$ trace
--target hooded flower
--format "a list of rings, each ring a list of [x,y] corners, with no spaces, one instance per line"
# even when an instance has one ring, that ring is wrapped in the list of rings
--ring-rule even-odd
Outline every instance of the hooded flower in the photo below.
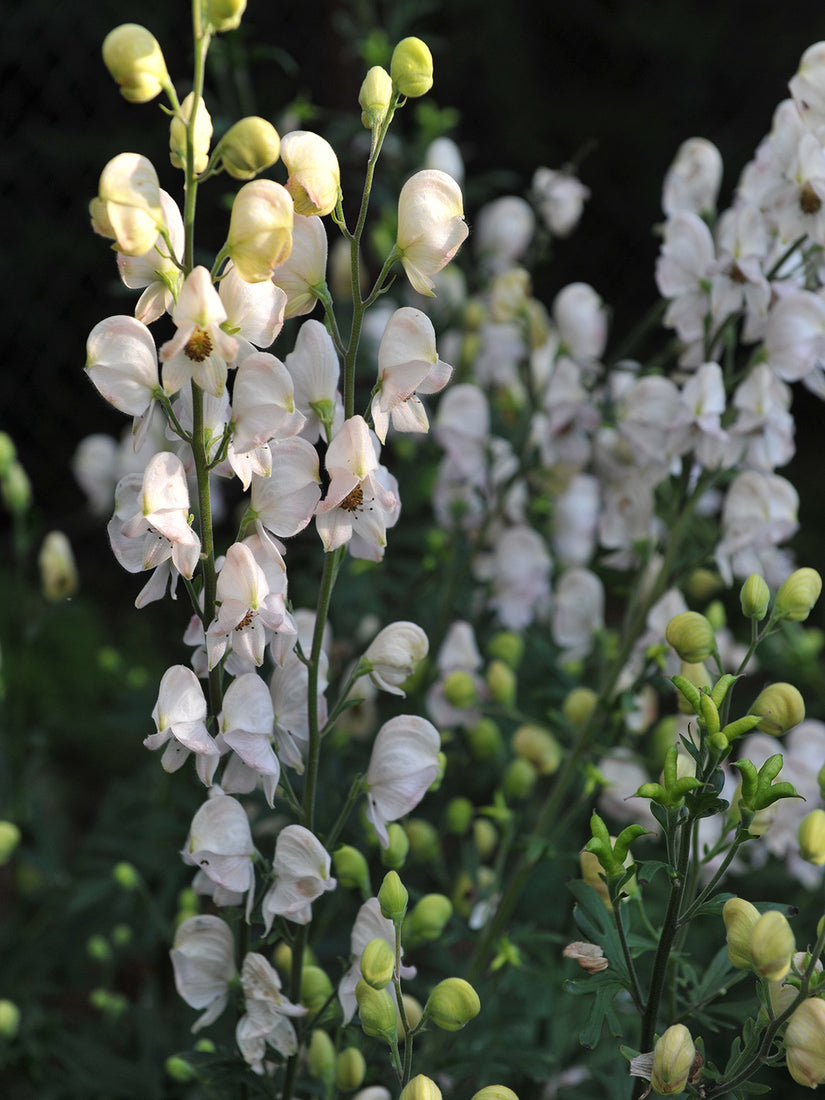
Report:
[[[230,927],[219,917],[212,915],[199,915],[184,920],[177,929],[170,955],[174,971],[176,989],[183,1000],[194,1009],[207,1009],[193,1026],[191,1031],[197,1031],[214,1022],[222,1013],[228,1002],[230,984],[236,977],[234,958],[234,938]]]
[[[366,776],[367,788],[367,818],[373,825],[382,847],[387,848],[390,843],[386,825],[405,815],[419,803],[439,773],[439,753],[441,745],[439,733],[429,721],[417,716],[402,715],[386,721],[376,735]]]
[[[430,297],[434,296],[432,276],[443,269],[452,259],[470,231],[463,219],[463,201],[460,188],[453,178],[435,169],[419,171],[405,183],[400,193],[398,205],[398,232],[396,244],[401,262],[413,288],[419,293]]]
[[[262,902],[262,913],[265,924],[265,932],[268,936],[274,916],[282,916],[296,924],[307,924],[311,919],[311,904],[325,892],[335,888],[336,880],[330,876],[331,862],[330,856],[312,832],[300,825],[289,825],[278,834],[273,862],[274,885],[269,889]]]
[[[191,753],[196,753],[198,774],[205,784],[210,785],[218,762],[219,750],[206,728],[207,704],[198,678],[190,668],[176,664],[165,672],[160,683],[158,698],[152,713],[157,732],[147,737],[142,743],[151,750],[167,745],[160,763],[168,773],[179,769]]]
[[[228,362],[234,362],[238,348],[238,341],[225,333],[221,326],[227,319],[227,313],[207,269],[200,266],[195,268],[185,280],[173,312],[173,320],[178,329],[176,335],[161,347],[160,358],[164,362],[163,375],[164,388],[167,394],[174,394],[191,379],[209,393],[218,396],[223,392],[226,380]]]

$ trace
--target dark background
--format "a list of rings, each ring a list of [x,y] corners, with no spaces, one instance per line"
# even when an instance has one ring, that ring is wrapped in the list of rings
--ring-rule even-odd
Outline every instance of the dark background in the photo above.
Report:
[[[284,109],[298,99],[318,108],[306,127],[333,134],[342,111],[353,116],[365,64],[359,53],[369,27],[382,27],[390,44],[409,32],[427,39],[435,58],[435,83],[429,102],[460,112],[455,132],[467,164],[466,204],[469,221],[484,200],[509,189],[523,194],[536,166],[559,166],[592,142],[580,175],[593,192],[580,231],[561,245],[539,279],[546,300],[574,278],[592,283],[613,308],[616,341],[655,299],[653,272],[661,179],[680,141],[703,134],[719,145],[727,167],[721,202],[727,203],[739,172],[764,133],[805,48],[825,35],[825,14],[818,0],[725,2],[577,0],[575,4],[452,0],[437,5],[363,2],[291,4],[251,0],[239,33],[219,39],[206,96],[216,123],[255,112],[279,122]],[[121,150],[143,152],[157,165],[163,185],[178,194],[180,176],[169,167],[165,134],[156,103],[134,106],[123,101],[99,58],[104,33],[122,21],[141,21],[157,35],[181,96],[190,77],[189,2],[104,0],[78,7],[41,0],[17,0],[4,15],[0,55],[4,139],[0,148],[0,188],[5,243],[2,294],[4,370],[0,399],[0,426],[11,433],[33,482],[43,527],[61,526],[79,543],[79,557],[99,543],[99,527],[88,530],[83,500],[67,465],[79,439],[96,430],[120,434],[125,420],[102,403],[82,374],[87,333],[103,316],[133,309],[133,295],[123,296],[107,243],[89,230],[87,206],[104,163]],[[803,425],[819,422],[820,404],[803,390],[795,407]],[[380,56],[382,38],[373,34],[361,52]],[[233,80],[225,63],[234,56],[241,74]]]

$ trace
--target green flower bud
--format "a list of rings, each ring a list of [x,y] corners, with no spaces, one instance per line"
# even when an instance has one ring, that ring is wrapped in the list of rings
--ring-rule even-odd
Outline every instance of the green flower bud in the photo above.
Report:
[[[820,795],[821,798],[825,799],[825,766],[824,764],[818,773],[817,779]]]
[[[403,827],[398,822],[393,822],[387,828],[389,843],[387,848],[381,850],[381,861],[384,866],[397,870],[404,866],[409,851],[410,841]]]
[[[216,33],[222,33],[238,28],[246,8],[247,0],[206,0],[206,18]]]
[[[666,639],[682,660],[692,664],[699,664],[712,655],[716,648],[716,643],[712,625],[705,616],[697,612],[688,611],[675,616],[668,624],[665,634]]]
[[[812,997],[803,1001],[794,1011],[789,1019],[785,1035],[785,1049],[788,1072],[796,1082],[806,1087],[814,1088],[825,1081],[825,1001],[818,997]]]
[[[391,869],[385,876],[377,896],[383,916],[396,924],[403,920],[407,910],[408,900],[408,893],[396,871]]]
[[[16,459],[17,455],[16,448],[12,439],[6,432],[0,430],[0,479],[5,477],[11,465]]]
[[[537,780],[538,774],[531,763],[522,757],[518,757],[509,763],[503,776],[502,787],[505,797],[508,801],[523,800],[530,796]]]
[[[172,166],[186,171],[187,133],[192,114],[194,100],[193,93],[189,93],[182,102],[180,112],[176,112],[170,122],[170,159]],[[195,174],[200,174],[206,169],[209,159],[209,150],[213,129],[212,121],[202,96],[198,101],[193,132],[193,166]]]
[[[11,821],[0,821],[0,866],[7,864],[11,858],[19,844],[21,839],[21,833],[19,827]]]
[[[757,973],[771,981],[781,981],[789,971],[792,957],[795,951],[795,937],[786,917],[778,910],[769,910],[759,916],[751,932],[749,944],[753,967]]]
[[[441,857],[441,842],[439,833],[434,825],[422,818],[411,818],[406,822],[405,829],[410,845],[410,849],[413,859],[420,863],[433,863]]]
[[[755,573],[750,575],[744,583],[740,591],[740,601],[743,614],[746,618],[761,622],[767,613],[770,600],[770,590],[764,578]]]
[[[95,934],[88,938],[86,945],[87,954],[96,961],[105,962],[110,960],[112,956],[110,944],[104,936],[100,934]]]
[[[732,965],[739,969],[751,969],[753,962],[750,947],[750,939],[751,933],[760,915],[756,907],[742,898],[730,898],[724,905],[722,913],[727,933],[728,956]]]
[[[456,1031],[462,1028],[479,1013],[481,1007],[478,995],[473,987],[463,979],[454,977],[443,980],[437,984],[431,992],[424,1009],[424,1016],[442,1030]]]
[[[9,511],[15,515],[23,515],[30,506],[32,494],[30,481],[22,465],[15,460],[9,467],[0,485],[4,501]]]
[[[471,1100],[519,1100],[517,1094],[509,1088],[503,1085],[496,1084],[487,1086],[474,1094]]]
[[[323,969],[313,965],[303,967],[301,978],[300,1002],[307,1010],[310,1015],[316,1015],[330,998],[333,991],[332,983]]]
[[[494,823],[487,818],[479,818],[473,824],[473,837],[477,851],[482,859],[489,857],[498,845],[499,835]]]
[[[181,1056],[177,1055],[173,1055],[166,1059],[164,1065],[167,1075],[174,1081],[185,1083],[195,1080],[197,1076],[197,1072],[195,1068],[191,1063]]]
[[[506,664],[514,670],[518,668],[524,653],[525,645],[523,637],[511,631],[500,631],[492,636],[487,646],[487,652],[490,657],[502,660]]]
[[[689,1029],[680,1023],[669,1027],[654,1045],[651,1085],[654,1091],[661,1095],[676,1095],[684,1091],[696,1052]]]
[[[226,172],[235,179],[250,180],[277,161],[280,153],[280,138],[278,132],[270,122],[258,116],[248,116],[235,123],[223,136],[219,142],[214,154],[216,162],[220,163]]]
[[[768,685],[759,695],[750,709],[750,713],[762,716],[757,728],[778,738],[805,719],[805,703],[798,689],[789,683],[779,682]]]
[[[518,728],[513,735],[512,748],[517,755],[527,760],[536,770],[541,775],[553,774],[559,767],[562,757],[562,749],[558,742],[548,731],[537,725],[528,724]]]
[[[472,706],[477,700],[475,684],[472,676],[469,672],[462,670],[455,670],[446,677],[443,684],[443,690],[445,698],[450,705],[458,709],[466,709]]]
[[[366,1073],[366,1061],[361,1051],[354,1047],[346,1047],[338,1056],[335,1063],[335,1085],[341,1092],[350,1092],[360,1087],[364,1080]]]
[[[389,1044],[394,1043],[397,1032],[397,1012],[395,999],[388,989],[378,990],[374,989],[361,978],[356,987],[356,999],[358,1004],[362,1030],[369,1036],[382,1039]]]
[[[310,1076],[330,1085],[335,1078],[336,1057],[335,1046],[332,1039],[326,1031],[316,1028],[312,1032],[307,1052],[307,1068]]]
[[[491,661],[486,670],[485,678],[493,700],[504,706],[511,706],[515,704],[518,683],[516,675],[512,668],[499,658]]]
[[[428,894],[419,899],[407,918],[404,927],[404,946],[414,946],[422,942],[435,940],[440,937],[453,912],[452,902],[443,894]]]
[[[113,78],[119,86],[123,96],[128,102],[141,103],[150,101],[171,83],[161,48],[154,36],[145,28],[136,24],[129,23],[118,26],[110,32],[103,41],[102,51],[104,63]]]
[[[589,719],[596,705],[598,698],[596,692],[586,687],[579,687],[572,690],[566,697],[562,706],[562,712],[564,716],[577,730],[583,728]]]
[[[359,93],[359,103],[362,109],[361,122],[369,130],[378,129],[383,123],[392,102],[393,94],[393,83],[390,74],[380,66],[373,66],[367,73]]]
[[[385,939],[379,937],[370,941],[363,950],[360,961],[360,967],[363,980],[375,989],[380,990],[387,986],[392,978],[395,966],[395,951]]]
[[[349,845],[343,845],[336,850],[332,859],[336,879],[339,885],[348,888],[357,888],[367,897],[370,892],[370,879],[368,865],[366,858],[359,850]]]
[[[7,999],[0,999],[0,1038],[9,1041],[14,1039],[18,1034],[21,1016],[20,1010],[15,1003]]]
[[[809,568],[800,568],[790,575],[778,590],[774,607],[775,613],[793,621],[802,621],[807,619],[822,590],[822,578],[816,570]]]
[[[448,803],[445,814],[445,827],[447,832],[461,836],[466,833],[472,821],[474,814],[474,806],[470,799],[462,796],[457,796]]]
[[[418,1075],[409,1082],[402,1091],[398,1100],[442,1100],[442,1093],[434,1081],[423,1075]]]
[[[415,37],[408,37],[399,42],[393,51],[390,68],[391,79],[399,94],[408,97],[420,97],[430,90],[433,84],[433,62],[430,50],[423,41]]]
[[[807,861],[818,866],[825,864],[825,809],[815,809],[805,816],[799,826],[798,835],[801,857]]]
[[[115,946],[124,947],[128,945],[132,942],[134,935],[132,927],[128,924],[120,923],[113,927],[110,934],[112,942]]]
[[[51,601],[63,600],[73,595],[78,589],[78,575],[74,555],[69,540],[62,531],[50,531],[44,539],[38,555],[41,584],[44,597]]]
[[[482,718],[475,726],[467,730],[465,734],[471,754],[478,761],[490,759],[498,754],[503,744],[501,733],[497,724],[491,718]]]

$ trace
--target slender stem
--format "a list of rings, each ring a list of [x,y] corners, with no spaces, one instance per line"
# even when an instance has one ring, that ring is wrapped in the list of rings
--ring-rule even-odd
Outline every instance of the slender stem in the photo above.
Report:
[[[617,897],[613,903],[613,910],[614,920],[619,937],[623,955],[631,981],[631,995],[637,1011],[641,1014],[644,1007],[644,1002],[634,962],[628,944],[622,916],[622,901]]]

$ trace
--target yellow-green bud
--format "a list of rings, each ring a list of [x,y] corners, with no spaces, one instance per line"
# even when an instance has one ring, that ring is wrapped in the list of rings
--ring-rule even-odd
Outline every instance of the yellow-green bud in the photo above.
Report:
[[[463,979],[453,977],[441,981],[432,990],[425,1006],[424,1015],[442,1030],[456,1031],[462,1028],[479,1013],[481,1007],[478,995],[474,988]]]
[[[585,687],[577,687],[567,694],[562,707],[562,712],[565,718],[577,729],[583,728],[594,710],[598,696],[592,689]]]
[[[171,83],[161,48],[154,36],[144,26],[128,23],[119,26],[109,32],[103,42],[102,51],[104,63],[127,101],[135,103],[149,102]]]
[[[0,999],[0,1038],[7,1040],[11,1040],[15,1038],[19,1030],[21,1016],[20,1011],[16,1004],[10,1000],[6,999]]]
[[[731,898],[725,903],[722,913],[727,933],[727,942],[728,956],[732,965],[739,969],[750,969],[753,963],[750,947],[750,939],[751,933],[758,920],[760,915],[756,907],[742,898]]]
[[[522,757],[517,757],[508,764],[503,777],[502,787],[505,798],[509,801],[526,799],[531,794],[536,782],[538,774],[532,764]]]
[[[530,762],[540,775],[548,775],[554,773],[559,767],[562,757],[562,749],[558,742],[548,731],[537,725],[527,724],[518,728],[513,736],[512,747],[516,754]]]
[[[381,861],[384,866],[397,870],[404,866],[409,851],[410,843],[404,828],[398,822],[392,822],[387,829],[389,841],[388,847],[381,850]]]
[[[802,621],[807,619],[822,590],[822,579],[819,573],[811,568],[800,568],[790,575],[778,590],[775,603],[775,612],[792,621]]]
[[[16,459],[17,455],[15,444],[9,435],[5,431],[0,431],[0,479],[5,477],[12,462]]]
[[[318,1013],[331,996],[333,989],[331,981],[323,969],[319,967],[310,965],[303,968],[301,978],[300,1002],[308,1011],[311,1016]]]
[[[335,1062],[335,1085],[341,1092],[350,1092],[360,1087],[366,1074],[366,1061],[361,1051],[354,1047],[346,1047],[338,1056]]]
[[[682,660],[692,664],[699,664],[712,655],[716,648],[716,643],[712,625],[706,617],[698,612],[687,611],[677,615],[669,622],[665,632],[666,639]]]
[[[486,670],[485,678],[493,700],[504,706],[511,706],[515,704],[518,682],[515,673],[511,667],[502,660],[496,659],[491,661]]]
[[[339,885],[345,888],[356,888],[366,894],[370,894],[370,881],[368,865],[366,858],[358,849],[349,845],[343,845],[336,850],[332,860],[336,879]]]
[[[292,948],[283,940],[278,943],[272,955],[272,960],[281,974],[288,977],[291,973],[292,959]]]
[[[105,937],[101,934],[96,934],[89,937],[87,941],[86,947],[88,955],[97,961],[105,962],[112,958],[112,954],[110,945]]]
[[[686,592],[692,600],[701,601],[709,598],[723,587],[723,582],[717,572],[704,568],[697,568],[691,572],[686,585]]]
[[[422,1075],[418,1075],[405,1086],[399,1097],[399,1100],[443,1100],[441,1091],[435,1083],[429,1078]]]
[[[194,1080],[197,1076],[197,1072],[195,1068],[191,1063],[181,1056],[177,1055],[172,1055],[165,1060],[164,1067],[168,1076],[175,1081],[185,1083]]]
[[[0,484],[4,501],[9,511],[15,515],[23,515],[30,505],[32,493],[30,481],[21,463],[13,461],[10,465],[5,476]]]
[[[487,652],[490,657],[502,660],[512,669],[517,669],[523,656],[525,645],[524,638],[512,631],[500,631],[492,636],[487,646]]]
[[[693,663],[682,661],[679,674],[701,691],[704,687],[710,689],[712,685],[711,677],[703,663]],[[682,692],[677,690],[677,706],[681,713],[688,714],[696,713],[695,709]]]
[[[825,1081],[825,1001],[817,997],[811,997],[802,1002],[792,1014],[789,1020],[785,1034],[785,1048],[788,1071],[794,1080],[806,1087],[814,1088]]]
[[[430,50],[421,39],[414,37],[407,37],[397,44],[391,57],[390,73],[392,81],[399,94],[408,97],[420,97],[430,90],[433,84],[433,60]]]
[[[500,730],[497,724],[491,718],[482,718],[475,726],[467,730],[465,734],[471,754],[477,760],[485,760],[496,756],[503,744]]]
[[[257,116],[248,116],[238,121],[223,135],[215,151],[215,158],[229,175],[237,179],[250,180],[277,161],[280,153],[280,137],[274,126],[265,119]]]
[[[494,823],[487,818],[478,818],[473,825],[473,838],[480,857],[485,859],[492,854],[498,843],[499,835]]]
[[[377,895],[382,915],[397,924],[403,919],[407,911],[408,899],[408,893],[396,871],[391,869],[385,876]]]
[[[410,1030],[415,1029],[418,1025],[423,1014],[423,1007],[417,999],[408,994],[402,994],[402,1000],[404,1007],[405,1016]],[[398,1021],[397,1038],[400,1043],[406,1041],[406,1032],[400,1014],[399,1015]]]
[[[170,122],[170,159],[172,166],[186,171],[186,162],[187,132],[191,118],[194,101],[193,93],[189,93],[182,102],[180,112],[176,112]],[[209,159],[209,150],[213,129],[211,117],[201,96],[198,101],[193,132],[193,167],[196,174],[200,174],[206,169]]]
[[[442,933],[453,912],[452,903],[444,894],[429,894],[422,897],[412,909],[404,926],[404,946],[412,946],[425,941],[432,941],[438,939]]]
[[[582,850],[579,856],[582,879],[596,890],[608,910],[612,912],[613,907],[609,897],[609,891],[603,875],[603,870],[596,854],[586,850]]]
[[[768,685],[759,695],[750,709],[750,713],[762,716],[757,728],[768,734],[777,737],[781,736],[805,719],[805,703],[798,689],[789,683],[779,682]]]
[[[767,613],[770,600],[770,590],[767,583],[761,575],[755,573],[750,575],[744,583],[740,591],[740,601],[743,614],[746,618],[761,622]]]
[[[132,927],[128,924],[120,923],[113,927],[110,934],[113,944],[119,947],[125,946],[132,942],[134,934]]]
[[[316,1028],[312,1032],[307,1052],[307,1068],[310,1076],[331,1085],[335,1075],[336,1059],[335,1047],[332,1039],[326,1031]]]
[[[825,766],[824,764],[818,773],[817,778],[818,785],[821,798],[825,799]]]
[[[667,1029],[654,1045],[651,1085],[654,1091],[661,1095],[676,1095],[684,1091],[696,1053],[694,1044],[689,1029],[681,1024],[675,1024]]]
[[[802,858],[818,866],[825,864],[825,809],[815,809],[806,815],[799,826],[798,837]]]
[[[753,968],[762,976],[771,981],[780,981],[789,971],[792,957],[795,951],[795,938],[787,919],[779,910],[770,910],[760,915],[751,932],[749,944]]]
[[[385,119],[393,98],[393,83],[390,74],[380,66],[373,66],[367,73],[359,93],[359,103],[362,109],[361,122],[369,130],[379,129]]]
[[[387,986],[392,978],[395,966],[395,951],[385,939],[378,937],[370,941],[363,950],[360,961],[360,968],[363,979],[372,987],[379,990]]]
[[[439,832],[433,824],[422,818],[411,818],[406,822],[405,829],[410,845],[410,849],[413,859],[420,863],[433,863],[441,856],[441,844]]]
[[[463,670],[455,670],[446,677],[443,684],[444,697],[450,705],[458,709],[465,709],[471,707],[477,700],[475,683],[471,674]]]
[[[206,19],[216,33],[221,33],[235,29],[239,26],[247,4],[247,0],[206,0]]]
[[[474,806],[470,799],[463,796],[458,796],[451,799],[446,808],[445,817],[445,827],[447,832],[458,835],[462,835],[466,833],[472,821],[474,813]]]
[[[520,1100],[515,1092],[504,1085],[496,1084],[487,1086],[474,1094],[471,1100]]]
[[[71,545],[65,534],[60,531],[51,531],[46,535],[41,546],[38,557],[42,591],[45,598],[51,601],[63,600],[73,595],[78,589],[78,573]]]
[[[397,1012],[395,999],[388,989],[375,990],[362,979],[357,984],[355,993],[358,1006],[362,1029],[368,1036],[384,1039],[389,1045],[395,1041],[397,1032]]]
[[[4,820],[0,822],[0,867],[9,862],[20,842],[21,838],[21,832],[18,826],[12,822]]]

